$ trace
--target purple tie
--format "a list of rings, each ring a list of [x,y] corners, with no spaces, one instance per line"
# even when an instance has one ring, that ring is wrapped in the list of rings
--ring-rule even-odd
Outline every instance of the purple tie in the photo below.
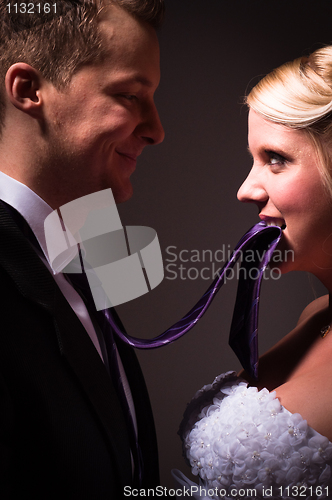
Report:
[[[254,259],[244,263],[246,271],[239,280],[237,296],[230,333],[229,343],[246,371],[254,378],[258,378],[258,347],[257,334],[259,299],[260,288],[263,274],[282,235],[282,229],[277,226],[267,226],[265,222],[259,222],[248,231],[240,240],[236,246],[229,260],[224,266],[218,276],[195,306],[180,320],[160,335],[152,339],[141,339],[130,336],[119,327],[113,319],[111,314],[106,312],[114,333],[116,333],[122,341],[136,348],[143,349],[154,349],[173,342],[188,332],[206,312],[216,294],[227,279],[227,271],[233,267],[239,258],[245,251],[252,250],[254,255]]]

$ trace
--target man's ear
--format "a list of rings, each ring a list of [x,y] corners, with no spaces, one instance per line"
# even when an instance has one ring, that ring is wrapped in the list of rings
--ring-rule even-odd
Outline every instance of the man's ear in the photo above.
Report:
[[[41,117],[42,113],[42,98],[40,90],[42,79],[41,73],[26,63],[16,63],[8,69],[5,79],[5,86],[7,95],[11,103],[18,109],[28,114],[37,118]]]

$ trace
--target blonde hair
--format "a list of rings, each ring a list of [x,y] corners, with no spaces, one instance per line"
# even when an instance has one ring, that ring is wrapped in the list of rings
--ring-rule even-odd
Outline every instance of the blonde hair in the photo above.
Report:
[[[332,197],[332,45],[314,51],[309,57],[302,57],[286,63],[265,76],[251,91],[246,99],[247,105],[266,119],[291,128],[303,130],[309,137],[315,145],[320,162],[319,166],[323,180]]]

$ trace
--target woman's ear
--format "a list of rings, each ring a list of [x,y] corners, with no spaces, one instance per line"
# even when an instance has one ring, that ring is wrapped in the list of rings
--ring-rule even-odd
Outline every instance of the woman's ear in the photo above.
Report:
[[[41,73],[31,66],[25,63],[14,63],[8,70],[5,79],[5,86],[7,95],[11,103],[18,109],[36,118],[42,117],[42,99],[40,90],[42,79]]]

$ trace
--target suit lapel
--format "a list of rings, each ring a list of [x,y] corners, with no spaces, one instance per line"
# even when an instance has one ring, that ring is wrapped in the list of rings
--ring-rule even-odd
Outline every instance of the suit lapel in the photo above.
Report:
[[[105,367],[83,326],[62,294],[50,273],[4,207],[0,204],[0,264],[12,278],[21,294],[49,312],[53,317],[54,324],[61,355],[66,359],[90,402],[104,430],[117,465],[118,478],[124,486],[131,483],[131,464],[129,442],[124,416],[113,385]]]

